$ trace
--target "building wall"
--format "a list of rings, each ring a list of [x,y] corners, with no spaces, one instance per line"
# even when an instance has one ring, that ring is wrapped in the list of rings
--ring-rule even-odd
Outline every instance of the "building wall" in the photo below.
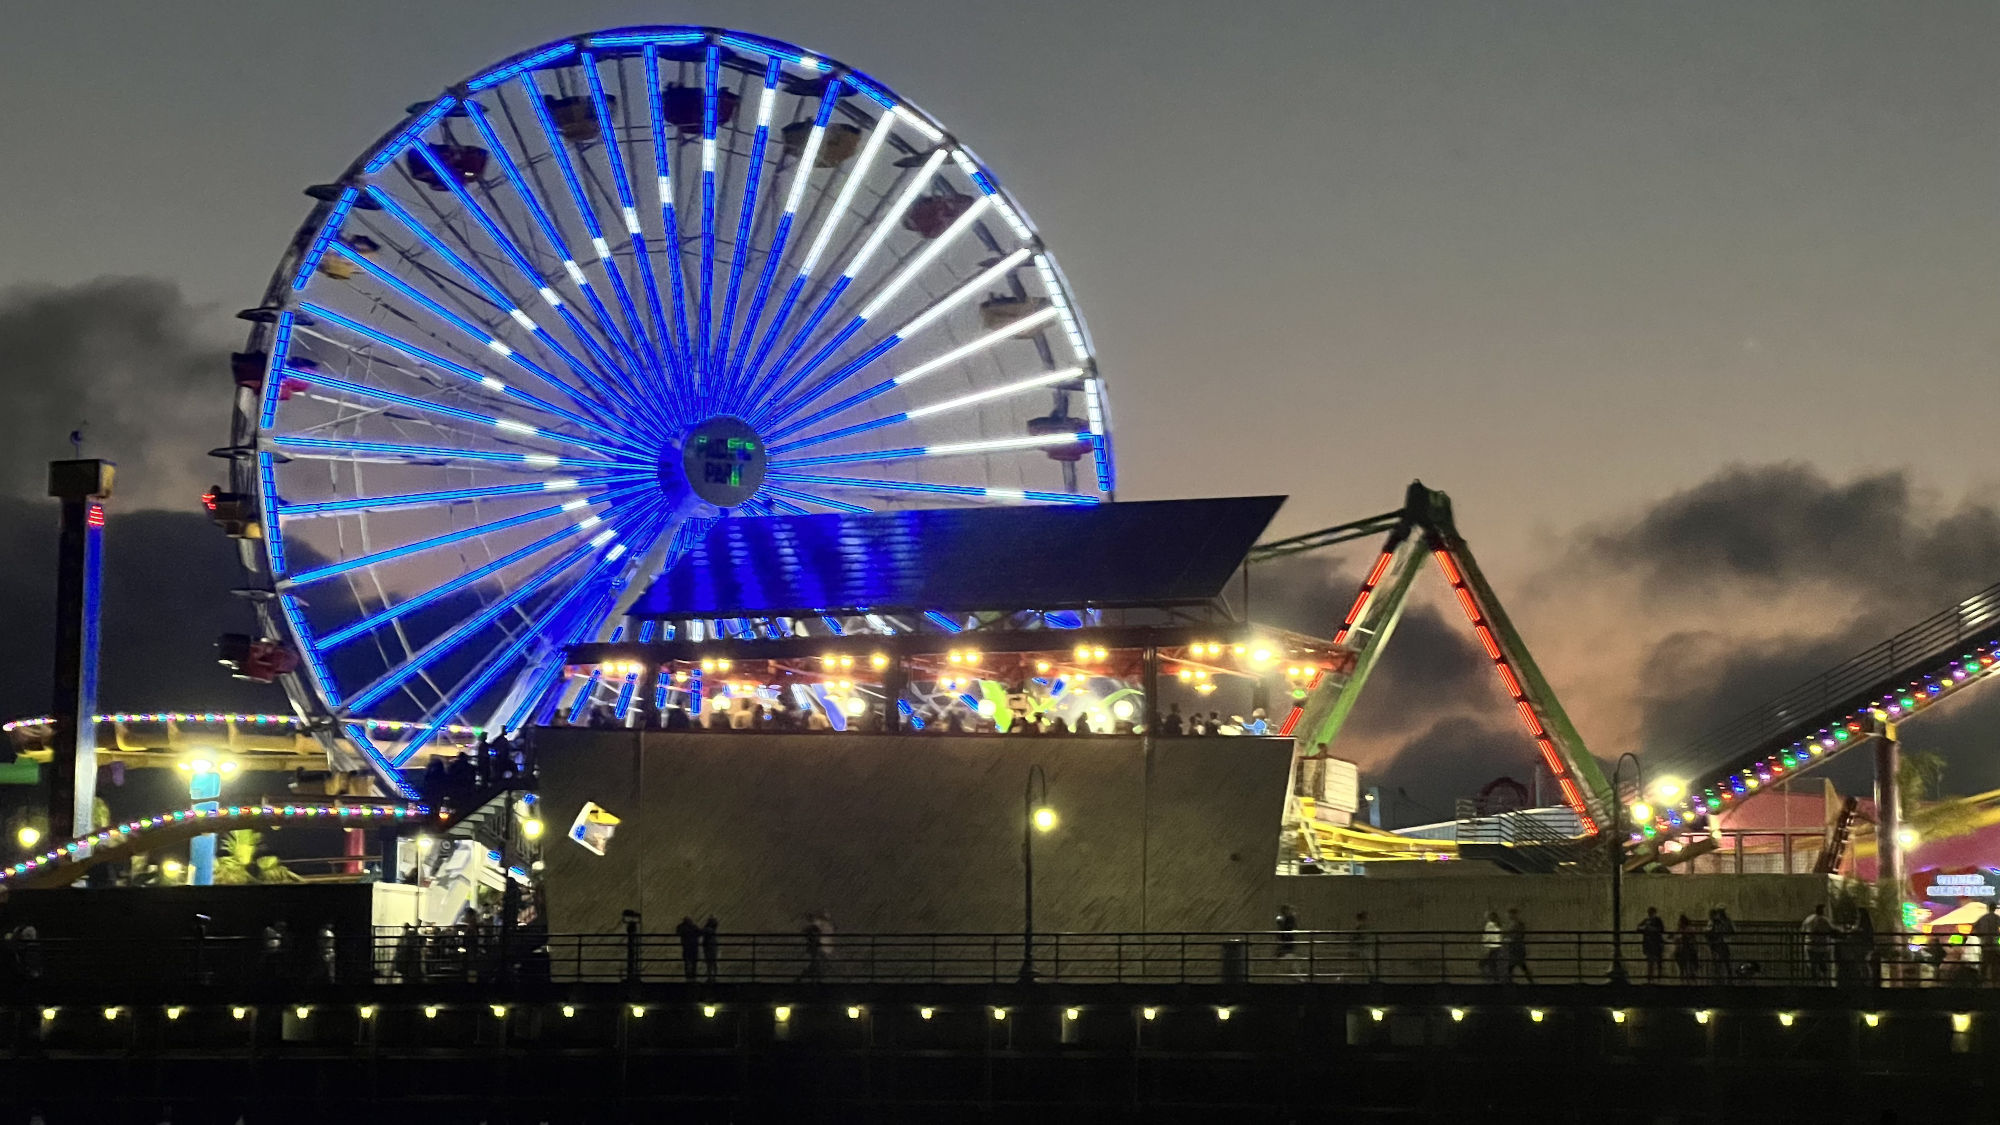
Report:
[[[1036,839],[1036,923],[1041,931],[1246,930],[1270,928],[1277,903],[1291,902],[1306,928],[1342,929],[1366,909],[1376,930],[1476,930],[1486,910],[1518,905],[1535,931],[1604,929],[1609,915],[1608,876],[1513,876],[1479,863],[1379,865],[1369,878],[1274,876],[1290,747],[1287,739],[1157,739],[1150,757],[1134,737],[1043,738],[721,734],[553,729],[536,732],[547,819],[560,832],[592,800],[623,820],[604,858],[563,839],[551,839],[545,857],[553,928],[560,932],[607,932],[626,908],[641,910],[647,930],[667,931],[683,916],[716,916],[727,931],[796,931],[810,911],[826,911],[844,932],[1013,932],[1022,925],[1021,805],[1029,765],[1043,765],[1061,825]],[[1740,921],[1798,921],[1828,892],[1823,876],[1675,876],[1627,878],[1628,926],[1656,904],[1671,924],[1682,910],[1698,920],[1720,902]]]
[[[607,855],[601,858],[566,840],[552,840],[546,859],[552,922],[557,930],[595,932],[613,927],[626,907],[642,911],[648,929],[668,929],[683,915],[716,917],[736,932],[794,930],[811,911],[825,911],[846,932],[1011,931],[1020,928],[1022,800],[1029,766],[1042,765],[1061,825],[1035,842],[1037,928],[1051,931],[1238,929],[1263,925],[1269,899],[1289,751],[1287,740],[1246,738],[1159,740],[1149,762],[1141,739],[1132,737],[1043,738],[721,734],[547,729],[536,733],[546,814],[554,827],[566,830],[586,800],[622,818]]]

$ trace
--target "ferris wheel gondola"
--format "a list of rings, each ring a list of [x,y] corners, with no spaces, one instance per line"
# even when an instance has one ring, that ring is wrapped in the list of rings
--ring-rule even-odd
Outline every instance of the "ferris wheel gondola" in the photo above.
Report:
[[[450,723],[520,726],[551,706],[565,645],[608,635],[643,584],[712,520],[964,503],[1092,504],[1111,499],[1115,481],[1105,398],[1086,330],[1056,262],[1024,215],[975,155],[933,119],[865,74],[777,40],[711,28],[645,26],[562,39],[490,67],[417,107],[334,182],[309,191],[319,202],[282,259],[237,362],[231,486],[211,501],[240,540],[267,636],[290,642],[299,666],[284,677],[298,709],[346,735],[389,782]],[[363,717],[399,719],[408,737],[377,743]]]

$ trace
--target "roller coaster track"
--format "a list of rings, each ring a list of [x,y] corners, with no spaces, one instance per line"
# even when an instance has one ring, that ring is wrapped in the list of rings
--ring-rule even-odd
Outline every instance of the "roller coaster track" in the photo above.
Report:
[[[0,887],[18,889],[65,886],[74,883],[94,867],[182,842],[197,836],[237,829],[319,822],[343,828],[363,828],[384,825],[413,825],[422,821],[430,811],[427,805],[368,803],[338,804],[236,805],[210,809],[199,806],[130,821],[59,845],[41,854],[0,869]]]
[[[1787,778],[1809,771],[1976,683],[1994,677],[2000,668],[2000,583],[1948,607],[1666,754],[1648,752],[1648,762],[1693,763],[1696,779],[1676,805],[1661,809],[1639,832],[1646,839],[1667,839]]]

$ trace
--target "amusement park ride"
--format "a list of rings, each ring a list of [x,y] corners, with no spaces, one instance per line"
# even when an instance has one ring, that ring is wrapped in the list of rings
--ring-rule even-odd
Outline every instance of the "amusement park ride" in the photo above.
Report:
[[[640,594],[720,523],[946,505],[1094,506],[1114,499],[1115,469],[1106,392],[1083,319],[1049,247],[989,168],[940,122],[865,73],[779,40],[716,28],[653,25],[577,35],[512,56],[419,103],[333,181],[307,189],[316,204],[286,250],[236,355],[227,483],[203,498],[215,523],[237,542],[259,634],[224,637],[223,659],[242,676],[284,685],[295,717],[112,716],[107,758],[174,761],[182,745],[220,745],[372,777],[390,796],[416,801],[411,774],[434,749],[610,704],[625,716],[643,673],[570,664],[577,646],[956,632],[976,624],[937,610],[836,620],[813,615],[664,622],[633,615]],[[1328,753],[1395,629],[1426,557],[1445,580],[1585,838],[1629,819],[1641,861],[1669,862],[1670,843],[1736,802],[1871,739],[1898,721],[1990,675],[2000,657],[2000,586],[1981,593],[1681,752],[1694,783],[1655,809],[1638,794],[1614,793],[1469,552],[1444,494],[1413,483],[1398,510],[1256,548],[1251,563],[1380,535],[1384,541],[1332,643],[1292,675],[1297,701],[1276,731],[1295,740],[1286,818],[1306,854],[1437,855],[1450,851],[1323,818]],[[8,731],[30,753],[86,760],[97,724],[27,719]],[[73,842],[0,872],[2,882],[83,859]],[[1089,652],[1094,609],[1041,615]]]

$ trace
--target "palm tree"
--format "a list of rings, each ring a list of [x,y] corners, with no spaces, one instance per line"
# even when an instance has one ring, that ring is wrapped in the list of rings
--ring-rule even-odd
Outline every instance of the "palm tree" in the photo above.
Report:
[[[286,883],[303,881],[301,877],[286,867],[273,855],[256,855],[262,841],[262,833],[251,829],[237,829],[224,834],[222,842],[222,855],[215,864],[214,879],[215,884],[238,885],[257,883]]]

